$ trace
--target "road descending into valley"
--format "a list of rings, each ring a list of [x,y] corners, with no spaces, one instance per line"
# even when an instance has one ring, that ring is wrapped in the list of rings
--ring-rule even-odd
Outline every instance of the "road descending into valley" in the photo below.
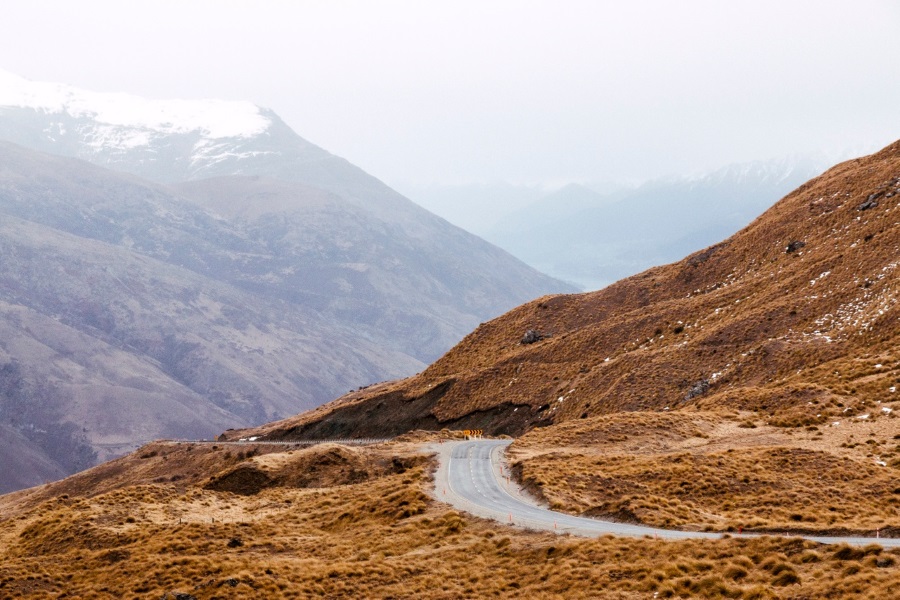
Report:
[[[588,537],[596,537],[608,534],[635,537],[652,537],[664,539],[716,539],[724,536],[719,533],[670,530],[569,515],[543,508],[521,491],[512,479],[504,458],[506,448],[513,440],[475,439],[476,440],[447,442],[429,446],[439,457],[439,468],[435,475],[435,496],[439,500],[471,514],[530,529],[550,531]],[[900,538],[850,537],[828,537],[802,536],[806,539],[828,544],[843,543],[862,545],[876,543],[884,547],[900,547]],[[740,534],[730,533],[730,537],[752,537],[759,534]]]

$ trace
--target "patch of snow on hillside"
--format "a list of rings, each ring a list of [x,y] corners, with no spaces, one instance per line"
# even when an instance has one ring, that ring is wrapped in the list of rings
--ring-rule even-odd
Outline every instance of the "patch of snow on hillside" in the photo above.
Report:
[[[235,152],[233,144],[221,142],[215,142],[209,138],[204,138],[195,143],[193,147],[193,151],[190,158],[191,165],[195,167],[207,168],[217,163],[230,159],[242,159],[251,158],[262,155],[273,155],[277,153],[270,151],[255,151]]]
[[[815,285],[819,280],[823,279],[829,275],[830,275],[830,271],[826,271],[822,273],[819,276],[814,279],[810,281],[810,285]]]
[[[150,145],[153,136],[150,131],[140,129],[124,128],[116,126],[100,125],[85,132],[85,140],[89,146],[97,150],[111,147],[123,149],[130,149]]]
[[[132,128],[163,134],[198,132],[208,138],[251,137],[265,131],[270,123],[257,106],[249,102],[214,100],[153,100],[122,93],[101,93],[82,90],[61,84],[30,81],[0,69],[0,106],[30,108],[48,113],[65,113],[75,117],[87,117],[107,125]],[[138,133],[122,141],[127,144],[137,144],[141,139]]]
[[[834,312],[825,313],[814,321],[812,330],[798,333],[790,329],[784,339],[810,342],[817,340],[828,342],[835,340],[846,340],[852,332],[861,335],[872,329],[876,320],[895,308],[898,302],[898,294],[894,288],[896,284],[892,273],[897,269],[898,263],[894,262],[883,267],[880,273],[870,278],[857,278],[854,282],[861,291],[855,298],[838,306]],[[809,283],[813,284],[830,273],[826,271]],[[819,296],[811,295],[807,299],[815,299]]]

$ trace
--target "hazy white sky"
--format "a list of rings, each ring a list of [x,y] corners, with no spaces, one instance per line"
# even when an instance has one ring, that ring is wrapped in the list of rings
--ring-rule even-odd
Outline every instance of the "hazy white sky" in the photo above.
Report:
[[[98,91],[122,91],[157,98],[219,98],[250,100],[277,111],[300,135],[391,183],[452,183],[490,181],[553,184],[571,180],[636,179],[708,169],[728,163],[817,151],[838,152],[850,147],[876,148],[900,137],[900,2],[892,0],[612,1],[454,1],[81,0],[73,1],[5,0],[0,23],[0,67],[33,80],[56,81]]]

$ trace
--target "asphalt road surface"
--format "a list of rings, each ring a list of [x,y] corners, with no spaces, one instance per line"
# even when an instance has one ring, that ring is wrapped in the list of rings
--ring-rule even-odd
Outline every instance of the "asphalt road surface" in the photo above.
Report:
[[[435,476],[435,494],[437,499],[474,515],[529,529],[552,531],[588,537],[596,537],[609,534],[621,536],[675,539],[720,538],[723,534],[716,533],[670,530],[575,516],[548,510],[527,496],[511,479],[505,461],[505,449],[512,440],[477,439],[468,441],[446,442],[430,446],[439,456],[439,468]],[[803,537],[810,540],[828,544],[845,543],[853,545],[865,545],[875,543],[885,547],[900,547],[900,538],[877,538],[873,537]],[[757,534],[732,534],[731,537],[751,537]]]

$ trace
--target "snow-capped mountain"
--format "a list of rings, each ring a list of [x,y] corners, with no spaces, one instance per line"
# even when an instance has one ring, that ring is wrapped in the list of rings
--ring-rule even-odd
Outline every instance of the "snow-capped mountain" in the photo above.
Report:
[[[56,83],[33,82],[0,69],[0,138],[34,149],[82,159],[112,169],[131,173],[162,182],[172,182],[235,174],[269,175],[313,184],[345,186],[347,179],[356,180],[365,175],[361,170],[298,136],[272,111],[247,102],[215,100],[157,100],[119,93],[98,93]]]
[[[130,132],[126,137],[113,135],[97,139],[96,146],[104,145],[111,148],[128,149],[149,144],[155,138],[176,134],[198,133],[205,142],[223,138],[247,138],[261,133],[271,124],[258,107],[249,102],[213,100],[154,100],[122,93],[108,94],[87,91],[57,83],[33,82],[0,69],[0,106],[28,108],[54,115],[65,114],[73,118],[86,117],[96,122],[99,130]],[[63,135],[67,133],[64,129],[58,134]]]

